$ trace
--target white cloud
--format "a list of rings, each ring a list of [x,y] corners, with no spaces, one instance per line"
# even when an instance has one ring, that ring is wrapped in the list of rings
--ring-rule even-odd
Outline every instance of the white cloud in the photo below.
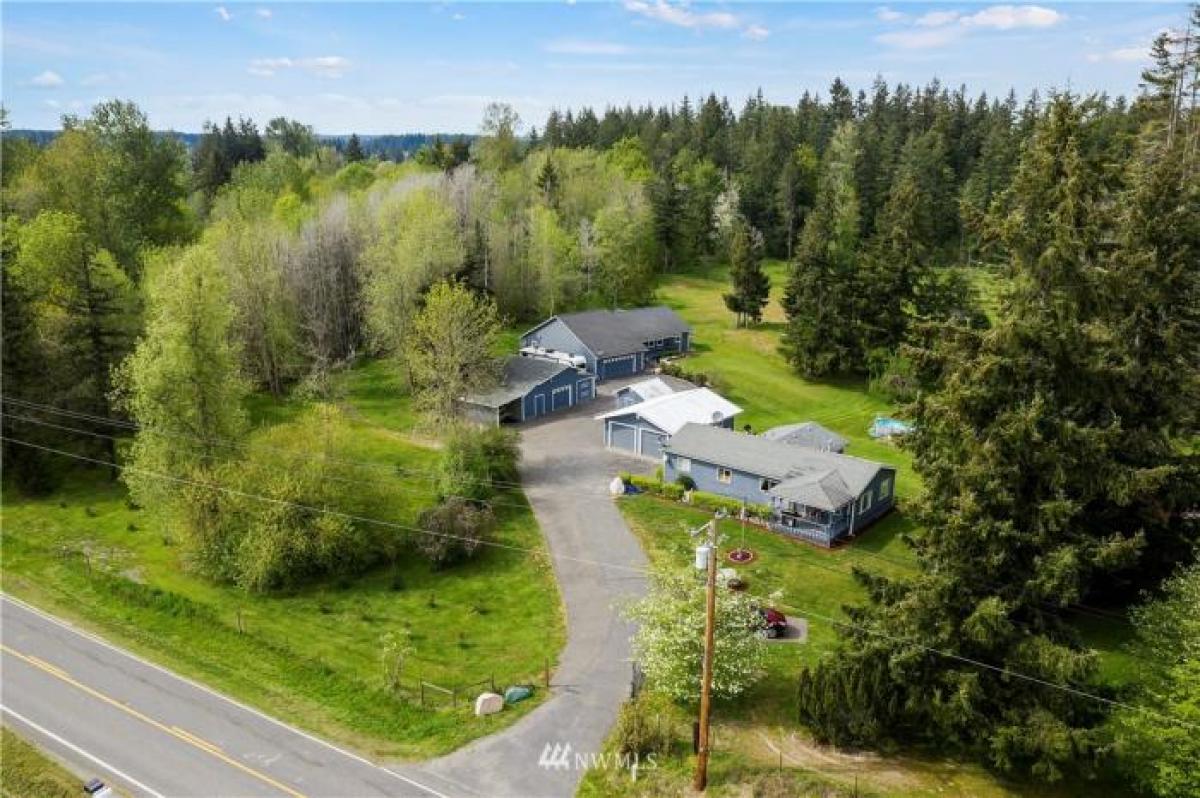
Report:
[[[57,88],[62,86],[65,82],[63,78],[57,73],[51,70],[46,70],[29,79],[29,84],[41,88]]]
[[[915,25],[923,27],[938,27],[952,23],[956,21],[961,17],[960,12],[956,11],[933,11],[925,14],[915,20]]]
[[[1086,58],[1090,63],[1109,62],[1129,63],[1149,60],[1148,49],[1144,46],[1133,46],[1129,47],[1119,48],[1104,52],[1095,52],[1087,54]]]
[[[548,43],[544,48],[545,52],[573,55],[622,55],[630,53],[630,47],[619,43],[606,41],[569,39],[560,39]]]
[[[106,84],[111,81],[111,76],[106,73],[93,73],[84,77],[79,81],[81,86],[90,87]]]
[[[1066,15],[1056,10],[1036,5],[994,5],[969,14],[954,10],[941,10],[928,12],[914,20],[911,28],[886,32],[876,37],[877,42],[901,49],[929,49],[944,46],[957,40],[973,31],[1007,31],[1019,29],[1044,29],[1058,24],[1067,19]]]
[[[264,19],[268,19],[272,18],[273,14],[272,10],[268,8],[259,7],[255,12],[258,17]]]
[[[1067,15],[1052,9],[1035,5],[998,5],[985,8],[975,13],[961,18],[961,24],[971,27],[989,28],[999,30],[1009,30],[1019,28],[1044,28],[1053,26],[1065,20]]]
[[[905,19],[907,15],[902,12],[897,11],[886,6],[881,6],[875,9],[875,15],[878,20],[885,22],[895,22]]]
[[[214,13],[224,22],[228,22],[232,19],[232,15],[224,5],[218,6],[214,9]]]
[[[770,33],[769,29],[761,25],[755,24],[748,25],[743,33],[743,37],[753,40],[758,41],[764,40],[769,37]]]
[[[714,28],[721,29],[731,29],[739,26],[739,19],[733,14],[721,11],[693,12],[686,2],[671,2],[667,0],[625,0],[624,6],[626,10],[653,20],[690,29]]]
[[[250,74],[262,77],[271,77],[284,70],[301,69],[319,77],[330,78],[340,78],[350,67],[349,60],[341,56],[323,56],[319,57],[297,58],[282,57],[274,58],[258,58],[251,61],[247,69]]]

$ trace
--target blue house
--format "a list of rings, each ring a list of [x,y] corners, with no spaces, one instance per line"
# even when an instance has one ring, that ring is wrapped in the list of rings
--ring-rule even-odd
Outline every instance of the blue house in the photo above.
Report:
[[[493,389],[464,397],[460,402],[465,417],[480,423],[490,425],[521,422],[566,409],[595,398],[595,377],[570,363],[544,358],[512,356],[506,360],[500,384]]]
[[[604,413],[595,418],[604,422],[604,439],[607,447],[640,456],[659,460],[670,437],[688,424],[708,424],[732,428],[734,417],[743,410],[708,388],[693,388],[688,390],[661,395]]]
[[[770,525],[776,530],[826,546],[857,533],[893,508],[896,471],[892,467],[858,458],[791,444],[708,425],[689,423],[672,436],[664,448],[664,480],[672,482],[687,474],[699,489],[754,504],[768,504],[772,511]]]
[[[691,328],[673,311],[665,306],[624,310],[597,310],[553,316],[527,332],[521,337],[522,353],[538,356],[565,354],[573,357],[599,380],[635,375],[663,356],[689,351]]]

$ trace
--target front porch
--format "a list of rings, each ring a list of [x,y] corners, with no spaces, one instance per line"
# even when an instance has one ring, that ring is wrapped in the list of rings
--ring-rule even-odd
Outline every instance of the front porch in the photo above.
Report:
[[[847,528],[847,522],[844,510],[828,511],[810,507],[793,502],[775,501],[775,516],[770,523],[770,527],[775,531],[792,536],[801,538],[827,548],[831,547]]]

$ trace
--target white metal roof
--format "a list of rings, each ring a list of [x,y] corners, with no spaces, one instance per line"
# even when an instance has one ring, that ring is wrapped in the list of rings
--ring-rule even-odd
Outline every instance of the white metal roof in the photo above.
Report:
[[[687,424],[714,424],[741,413],[742,409],[708,388],[697,388],[690,390],[672,393],[598,415],[595,419],[604,420],[622,416],[637,415],[664,432],[673,435]]]

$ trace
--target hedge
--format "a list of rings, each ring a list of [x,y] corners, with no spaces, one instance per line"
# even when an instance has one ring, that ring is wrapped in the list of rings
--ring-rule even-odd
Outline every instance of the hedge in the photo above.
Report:
[[[626,485],[631,485],[644,492],[672,500],[679,501],[683,499],[685,492],[683,486],[675,483],[666,483],[651,477],[622,472],[619,476]],[[691,506],[715,512],[722,511],[733,517],[739,517],[744,505],[738,500],[707,492],[694,490],[690,492],[688,502]],[[745,504],[745,511],[750,518],[767,519],[772,515],[770,505],[760,504]]]

